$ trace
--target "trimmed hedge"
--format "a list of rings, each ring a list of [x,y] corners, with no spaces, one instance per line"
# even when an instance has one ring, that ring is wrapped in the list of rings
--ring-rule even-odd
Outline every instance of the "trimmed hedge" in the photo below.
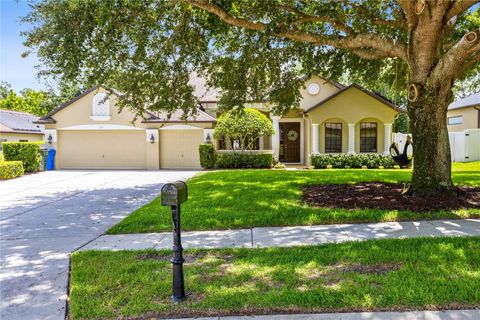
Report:
[[[35,142],[3,142],[2,146],[3,150],[3,154],[6,161],[22,161],[25,172],[34,172],[38,171],[40,163],[40,144]]]
[[[383,168],[393,168],[396,164],[394,160],[390,156],[386,155],[374,154],[315,154],[311,156],[311,162],[313,166],[317,169],[334,168],[367,168],[371,169],[376,168],[383,166]]]
[[[214,167],[215,165],[215,152],[213,144],[200,144],[199,146],[200,160],[201,167],[205,169],[210,169]]]
[[[271,168],[273,165],[273,154],[252,154],[246,153],[242,154],[240,153],[236,154],[217,154],[217,158],[215,164],[215,168]]]
[[[0,164],[0,180],[12,179],[22,175],[24,174],[24,170],[22,161],[1,161]]]

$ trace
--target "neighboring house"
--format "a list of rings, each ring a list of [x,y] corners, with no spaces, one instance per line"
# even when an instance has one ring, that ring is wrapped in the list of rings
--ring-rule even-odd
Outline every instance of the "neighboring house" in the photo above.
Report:
[[[467,97],[456,101],[452,103],[448,106],[447,119],[448,132],[458,132],[463,131],[469,129],[475,129],[480,128],[480,91]]]
[[[190,83],[195,87],[194,93],[200,101],[197,117],[188,117],[186,121],[181,119],[181,112],[177,112],[168,119],[163,115],[146,111],[144,118],[131,123],[134,117],[129,110],[125,109],[119,114],[115,102],[119,95],[113,93],[105,102],[106,90],[95,87],[63,105],[36,122],[46,125],[45,136],[51,147],[57,149],[56,168],[97,169],[103,168],[116,169],[200,168],[198,145],[212,139],[218,110],[219,90],[206,88],[204,79],[193,75]],[[355,84],[345,87],[337,83],[331,83],[318,77],[306,80],[305,89],[301,90],[302,98],[299,109],[292,111],[281,117],[270,114],[268,102],[248,105],[265,113],[272,121],[276,132],[274,136],[260,138],[254,147],[261,152],[271,152],[282,162],[310,165],[310,153],[387,153],[391,142],[392,124],[396,113],[393,105],[390,101]],[[227,139],[219,139],[214,141],[218,149],[228,149],[232,142]]]
[[[0,109],[0,142],[12,141],[15,142],[24,142],[39,141],[43,140],[44,135],[43,131],[45,126],[33,123],[40,118],[29,113]]]

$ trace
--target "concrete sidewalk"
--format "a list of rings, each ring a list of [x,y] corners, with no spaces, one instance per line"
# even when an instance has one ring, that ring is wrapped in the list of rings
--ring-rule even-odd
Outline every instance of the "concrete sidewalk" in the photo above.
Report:
[[[349,313],[332,313],[310,314],[297,314],[250,316],[215,317],[205,318],[196,318],[196,320],[269,320],[350,320],[475,320],[480,319],[480,310],[477,309],[473,310],[457,310],[435,311],[420,311],[398,312],[371,312]]]
[[[311,245],[329,243],[338,243],[347,241],[377,239],[427,237],[456,236],[480,236],[480,219],[467,219],[463,220],[442,220],[399,222],[392,222],[365,224],[347,224],[285,227],[270,227],[217,231],[195,231],[182,233],[182,243],[184,248],[208,248],[245,247],[251,248],[270,247],[284,247],[302,245]],[[171,249],[172,243],[172,232],[162,233],[106,235],[100,237],[79,249],[81,250],[126,250],[157,249]]]

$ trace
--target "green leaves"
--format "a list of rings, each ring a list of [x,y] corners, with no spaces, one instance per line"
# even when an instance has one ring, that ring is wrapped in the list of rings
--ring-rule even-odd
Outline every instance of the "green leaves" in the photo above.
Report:
[[[141,116],[145,110],[173,112],[179,108],[187,114],[194,112],[198,102],[189,83],[190,74],[195,70],[207,77],[210,85],[221,89],[220,106],[225,110],[235,107],[244,107],[247,102],[261,102],[267,99],[275,114],[283,114],[299,104],[303,76],[315,74],[327,79],[338,80],[345,76],[349,81],[356,81],[370,89],[380,90],[392,98],[397,91],[404,96],[407,80],[407,63],[400,62],[398,68],[393,59],[382,59],[392,55],[381,43],[394,47],[408,42],[407,24],[402,10],[394,0],[355,0],[339,2],[325,1],[288,1],[270,0],[258,1],[236,0],[195,1],[145,0],[105,0],[67,1],[43,0],[32,5],[32,11],[24,20],[34,25],[33,30],[26,32],[25,44],[32,52],[36,52],[43,65],[41,74],[71,81],[85,79],[88,86],[96,84],[117,89],[124,94],[119,101],[119,107],[127,107]],[[452,32],[445,37],[445,42],[457,40],[478,21],[478,10],[464,14]],[[263,30],[251,30],[233,22],[226,23],[221,19],[227,15],[234,20],[264,26]],[[212,6],[221,11],[221,15],[208,12],[200,4]],[[367,36],[362,44],[358,41],[359,35]],[[287,32],[290,36],[277,36]],[[397,89],[391,87],[395,81]]]
[[[3,81],[0,85],[0,108],[10,110],[25,112],[39,116],[43,116],[45,115],[65,102],[80,94],[83,90],[78,86],[65,83],[61,83],[59,87],[59,93],[57,93],[51,88],[47,91],[37,91],[32,89],[26,88],[17,93],[11,89],[11,85]]]
[[[233,140],[238,140],[242,150],[251,149],[253,141],[262,136],[269,136],[274,134],[274,130],[271,122],[264,114],[257,110],[250,108],[240,108],[238,109],[233,109],[222,114],[218,119],[214,134],[216,138],[223,137],[228,137]]]

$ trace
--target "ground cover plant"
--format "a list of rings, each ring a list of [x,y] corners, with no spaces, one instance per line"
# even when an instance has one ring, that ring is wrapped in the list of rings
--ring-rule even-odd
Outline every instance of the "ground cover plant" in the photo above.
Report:
[[[183,304],[171,304],[171,251],[123,251],[119,252],[91,251],[72,254],[71,275],[70,309],[73,319],[92,319],[135,316],[145,319],[160,317],[206,316],[236,314],[288,313],[335,311],[436,309],[480,308],[480,237],[466,237],[462,238],[428,238],[376,240],[306,247],[255,249],[185,250],[185,276],[187,299]]]
[[[310,206],[302,201],[302,191],[305,186],[323,184],[339,184],[375,181],[394,183],[408,182],[411,177],[411,170],[367,170],[359,169],[343,170],[301,170],[297,171],[275,170],[233,170],[202,173],[188,181],[189,193],[189,200],[182,205],[182,230],[201,230],[243,228],[265,226],[303,225],[337,223],[349,223],[430,219],[480,217],[480,209],[437,210],[418,213],[406,210],[357,209],[351,210],[346,209],[322,208]],[[160,206],[159,200],[157,199],[138,209],[108,231],[109,234],[171,231],[171,215],[169,208]],[[453,164],[453,178],[456,184],[468,186],[480,186],[480,161],[464,164]]]

